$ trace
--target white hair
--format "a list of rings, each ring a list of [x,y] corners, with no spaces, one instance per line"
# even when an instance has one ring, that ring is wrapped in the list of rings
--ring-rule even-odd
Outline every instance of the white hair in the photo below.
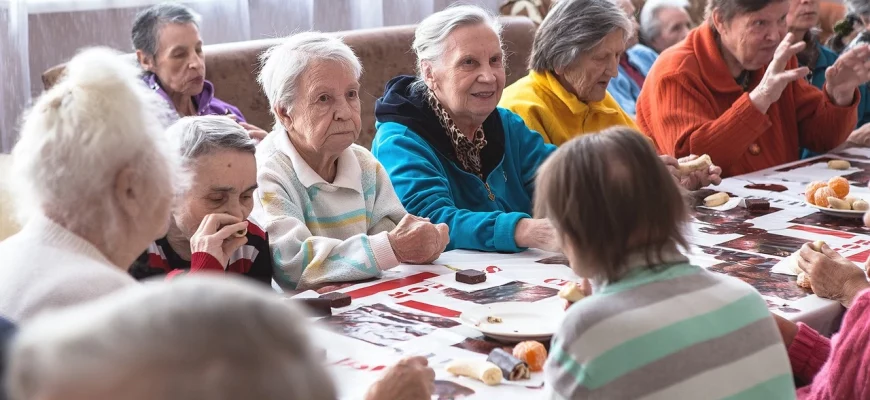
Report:
[[[644,5],[640,14],[640,37],[647,43],[656,39],[661,33],[662,22],[657,15],[662,10],[670,8],[686,11],[690,5],[688,0],[649,0]]]
[[[338,62],[350,70],[358,81],[362,74],[362,66],[351,48],[344,43],[342,39],[320,32],[310,31],[291,35],[284,39],[282,43],[267,49],[260,57],[262,67],[257,79],[267,98],[272,112],[275,117],[275,128],[280,128],[281,124],[275,112],[276,107],[289,109],[293,106],[299,87],[301,77],[314,62],[327,60]]]
[[[191,275],[167,283],[157,282],[131,287],[93,302],[42,314],[26,324],[13,341],[9,355],[8,387],[13,400],[32,400],[47,392],[74,392],[95,394],[121,385],[129,398],[172,400],[333,400],[337,398],[333,384],[322,363],[318,360],[306,333],[307,315],[272,292],[240,277]]]
[[[167,135],[177,141],[183,163],[187,163],[201,156],[220,150],[235,150],[255,154],[256,150],[256,143],[242,126],[225,116],[208,115],[206,116],[192,116],[181,118],[170,126],[167,130]]]
[[[415,30],[415,36],[412,46],[417,58],[416,66],[418,77],[413,86],[419,90],[426,87],[423,77],[422,67],[423,61],[438,61],[443,55],[445,50],[445,43],[450,34],[457,28],[482,24],[489,26],[498,37],[500,48],[502,44],[502,26],[496,17],[487,10],[475,5],[453,5],[422,20]]]
[[[144,184],[149,197],[172,196],[179,157],[163,134],[167,107],[165,101],[148,89],[139,77],[138,68],[119,57],[119,52],[105,48],[94,48],[83,51],[71,59],[66,68],[65,77],[37,100],[24,118],[20,139],[12,151],[11,187],[15,196],[18,215],[22,222],[34,212],[48,213],[63,222],[67,228],[73,230],[101,228],[107,245],[111,246],[126,228],[119,223],[118,207],[114,203],[115,196],[113,192],[117,174],[124,168],[130,168]]]

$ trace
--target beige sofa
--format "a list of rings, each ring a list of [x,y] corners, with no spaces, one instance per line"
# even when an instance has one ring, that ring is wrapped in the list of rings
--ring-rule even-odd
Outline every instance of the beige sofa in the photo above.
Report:
[[[374,103],[383,93],[385,84],[392,78],[401,74],[415,74],[415,56],[410,50],[414,35],[414,26],[392,27],[334,33],[341,37],[354,49],[365,70],[361,79],[362,117],[362,130],[358,143],[369,149],[375,132]],[[279,42],[278,38],[204,46],[207,68],[207,79],[214,83],[217,97],[237,106],[250,122],[267,130],[271,128],[273,120],[270,114],[267,101],[256,82],[257,58],[263,51]],[[504,27],[504,43],[507,56],[507,85],[527,74],[527,64],[535,29],[534,23],[524,17],[500,17]],[[60,65],[47,70],[42,77],[46,89],[52,86],[63,72],[64,66]]]

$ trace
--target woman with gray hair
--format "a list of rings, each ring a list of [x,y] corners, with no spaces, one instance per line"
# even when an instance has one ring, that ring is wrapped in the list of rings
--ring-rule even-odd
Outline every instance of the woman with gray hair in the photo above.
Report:
[[[127,272],[128,267],[150,242],[165,234],[174,189],[176,155],[165,142],[160,115],[164,107],[160,99],[139,82],[137,69],[120,59],[116,52],[106,49],[91,49],[76,55],[68,64],[66,75],[59,83],[40,97],[25,117],[19,141],[13,150],[12,187],[21,217],[26,223],[21,231],[0,243],[0,315],[16,321],[24,320],[45,309],[66,306],[94,299],[136,282]]]
[[[152,400],[337,400],[337,391],[311,341],[305,314],[295,306],[267,290],[239,279],[197,276],[166,283],[144,285],[126,290],[100,300],[41,316],[23,327],[12,343],[7,384],[12,400],[80,400],[103,399]],[[431,391],[421,390],[433,384],[434,373],[421,356],[402,360],[367,392],[366,400],[430,399]]]
[[[450,7],[427,18],[417,26],[413,48],[417,56],[418,77],[400,76],[388,82],[384,96],[376,102],[377,132],[371,150],[386,169],[405,207],[413,214],[429,218],[434,222],[447,224],[451,228],[449,249],[460,248],[487,251],[518,252],[530,247],[557,250],[558,244],[548,221],[530,218],[534,176],[538,166],[556,147],[544,143],[540,136],[529,130],[520,117],[510,111],[496,108],[505,84],[504,55],[500,36],[501,26],[493,15],[478,6],[463,5]]]
[[[639,30],[640,41],[659,54],[683,40],[687,36],[693,25],[691,18],[687,10],[690,5],[688,0],[651,0],[644,3],[640,13]]]
[[[403,263],[428,264],[439,257],[447,243],[447,227],[408,214],[402,206],[383,168],[367,149],[354,144],[360,133],[359,77],[363,71],[359,61],[351,49],[339,39],[319,32],[305,32],[291,36],[262,55],[263,66],[258,79],[269,101],[275,120],[274,133],[264,140],[257,152],[258,184],[255,217],[270,233],[276,282],[285,288],[330,290],[329,284],[381,277],[381,272]]]
[[[256,144],[242,127],[229,119],[219,116],[184,117],[167,129],[167,135],[179,143],[182,164],[189,180],[177,194],[167,235],[151,244],[130,268],[130,273],[139,280],[156,275],[166,275],[170,279],[180,273],[211,271],[242,274],[269,285],[272,279],[272,261],[267,232],[247,219],[253,208],[253,198],[257,185],[257,173],[255,157]]]
[[[224,115],[234,120],[247,131],[251,138],[260,141],[266,136],[265,131],[247,122],[239,109],[215,97],[215,89],[212,83],[205,80],[206,66],[202,51],[202,40],[199,34],[200,15],[184,5],[175,3],[161,3],[145,9],[136,15],[131,34],[133,44],[139,64],[144,71],[143,79],[150,88],[164,98],[168,105],[180,116],[213,115]]]

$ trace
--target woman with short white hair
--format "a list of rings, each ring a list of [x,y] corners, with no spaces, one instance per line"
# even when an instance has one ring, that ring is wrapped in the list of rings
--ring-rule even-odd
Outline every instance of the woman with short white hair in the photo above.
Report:
[[[693,25],[691,18],[687,10],[690,4],[687,0],[651,0],[644,3],[640,13],[639,35],[641,43],[651,48],[659,54],[686,38]]]
[[[324,289],[324,285],[379,277],[383,271],[403,263],[428,264],[438,258],[447,244],[447,227],[432,225],[428,220],[407,214],[395,193],[383,168],[367,149],[354,144],[360,133],[359,77],[363,71],[359,61],[351,49],[339,39],[319,32],[306,32],[291,36],[262,55],[263,66],[258,79],[269,101],[275,120],[273,131],[257,150],[258,185],[255,218],[269,233],[273,252],[274,278],[283,287],[293,289]]]
[[[47,308],[65,306],[94,299],[135,282],[126,270],[149,243],[165,234],[174,188],[176,156],[164,139],[161,117],[166,112],[163,103],[139,81],[137,69],[107,49],[91,49],[78,54],[68,64],[66,75],[59,83],[41,96],[24,119],[19,141],[13,150],[12,189],[25,224],[20,232],[0,243],[0,314],[14,320],[25,319]]]
[[[126,290],[93,302],[43,315],[24,326],[12,343],[7,384],[13,400],[80,400],[103,399],[152,400],[336,400],[337,393],[316,348],[311,343],[304,313],[274,293],[237,278],[226,277],[190,276],[165,284],[144,285]],[[402,391],[397,377],[433,380],[434,374],[421,357],[406,360],[391,368],[366,396],[367,400],[424,399],[419,393]]]

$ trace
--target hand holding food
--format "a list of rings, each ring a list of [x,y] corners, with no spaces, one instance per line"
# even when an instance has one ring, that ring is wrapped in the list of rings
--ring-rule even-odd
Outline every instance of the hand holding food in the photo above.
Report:
[[[806,273],[806,278],[814,293],[819,296],[836,300],[848,307],[858,292],[869,287],[866,276],[863,270],[822,242],[804,245],[796,255],[798,265],[801,270]]]
[[[680,162],[678,169],[681,175],[685,176],[690,174],[696,171],[702,171],[707,170],[714,165],[713,164],[711,159],[707,153],[694,159]]]
[[[388,369],[384,377],[371,386],[366,395],[365,400],[424,399],[430,399],[435,387],[434,383],[435,373],[428,365],[428,360],[423,357],[412,357],[401,360],[395,365]]]
[[[585,294],[579,286],[575,282],[568,282],[558,293],[559,297],[571,303],[577,302],[585,298]]]
[[[691,155],[678,160],[668,155],[663,155],[659,157],[665,165],[669,172],[678,182],[681,186],[690,191],[696,190],[711,185],[718,185],[721,181],[721,177],[722,169],[712,164],[712,161],[708,155],[697,156]]]
[[[498,385],[502,379],[502,371],[498,366],[488,361],[474,360],[455,360],[446,366],[447,372],[456,375],[476,379],[488,385]]]
[[[222,266],[226,267],[232,254],[247,242],[247,238],[244,235],[238,236],[241,231],[246,231],[248,226],[248,221],[244,220],[240,221],[238,218],[228,214],[210,214],[204,217],[197,230],[191,237],[190,241],[191,249],[191,253],[207,253],[216,259]]]

